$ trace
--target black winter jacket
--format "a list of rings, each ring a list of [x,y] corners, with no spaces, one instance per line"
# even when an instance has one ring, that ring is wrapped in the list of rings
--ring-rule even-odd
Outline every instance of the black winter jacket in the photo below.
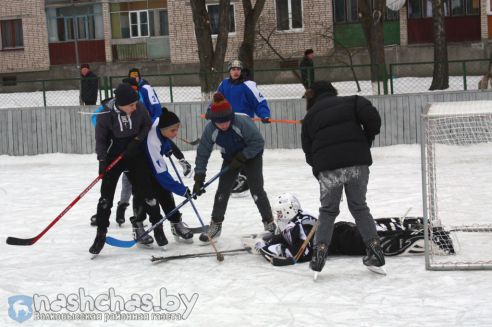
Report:
[[[135,139],[141,142],[145,139],[152,125],[151,119],[147,110],[143,104],[138,101],[136,111],[129,116],[124,112],[119,110],[115,104],[114,99],[105,104],[105,108],[98,115],[95,132],[96,144],[96,152],[98,160],[112,159],[125,151],[129,143]]]
[[[96,103],[98,94],[98,79],[97,75],[92,72],[90,72],[85,76],[81,76],[81,91],[80,95],[83,102],[86,103]]]
[[[380,133],[381,119],[377,110],[366,98],[358,96],[343,97],[321,94],[315,101],[313,106],[309,109],[303,121],[301,136],[303,149],[308,164],[313,167],[313,174],[317,177],[320,171],[330,170],[359,165],[372,165],[370,147],[375,135]]]

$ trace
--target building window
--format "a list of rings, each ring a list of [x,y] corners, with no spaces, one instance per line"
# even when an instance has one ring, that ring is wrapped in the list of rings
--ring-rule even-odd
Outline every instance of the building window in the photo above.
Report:
[[[142,37],[150,37],[162,35],[169,35],[168,19],[166,7],[166,2],[162,0],[149,0],[145,1],[137,1],[110,3],[111,26],[112,38],[116,39]]]
[[[130,23],[129,21],[130,27],[131,37],[149,37],[149,24],[148,13],[147,9],[142,11],[130,11],[129,13]]]
[[[335,23],[358,23],[358,7],[357,0],[334,0],[333,5],[334,17]],[[399,21],[399,11],[394,11],[386,7],[384,21]]]
[[[22,19],[15,19],[13,20],[4,20],[0,21],[0,28],[1,40],[0,49],[10,49],[23,48],[24,45],[23,42]]]
[[[210,21],[211,28],[212,32],[212,35],[218,35],[219,29],[219,5],[217,4],[213,4],[211,5],[207,5],[207,9]],[[228,32],[231,33],[235,33],[235,23],[234,6],[232,3],[229,8],[229,23]]]
[[[445,16],[471,16],[480,14],[480,0],[444,0],[444,12]],[[408,0],[408,17],[413,19],[424,18],[428,18],[432,17],[432,0]]]
[[[60,42],[78,40],[86,40],[103,39],[102,22],[101,5],[91,5],[89,6],[71,6],[55,8],[47,8],[47,20],[49,40],[51,42]]]
[[[302,0],[275,0],[276,8],[277,30],[280,31],[294,30],[298,30],[303,28]]]

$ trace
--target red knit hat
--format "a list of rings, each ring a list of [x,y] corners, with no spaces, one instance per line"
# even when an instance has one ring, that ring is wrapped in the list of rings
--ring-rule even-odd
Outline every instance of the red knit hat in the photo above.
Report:
[[[218,92],[213,95],[213,101],[211,105],[211,110],[208,116],[214,122],[222,123],[231,120],[233,116],[232,108],[229,102],[225,98],[223,94]]]

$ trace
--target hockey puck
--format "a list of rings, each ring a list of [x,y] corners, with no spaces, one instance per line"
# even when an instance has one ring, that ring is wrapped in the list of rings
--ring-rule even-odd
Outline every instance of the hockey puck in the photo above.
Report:
[[[217,253],[217,260],[220,262],[224,261],[224,255],[221,253]]]

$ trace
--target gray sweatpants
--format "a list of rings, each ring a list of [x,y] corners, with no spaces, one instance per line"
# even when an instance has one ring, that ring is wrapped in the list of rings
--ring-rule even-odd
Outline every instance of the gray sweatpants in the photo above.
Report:
[[[336,218],[340,212],[339,207],[344,187],[349,209],[355,220],[358,229],[365,243],[375,238],[378,238],[374,220],[366,203],[366,198],[367,186],[369,178],[369,170],[368,166],[353,166],[339,169],[320,172],[318,176],[320,187],[320,199],[321,203],[319,219],[317,230],[315,234],[315,246],[321,243],[330,244],[333,232],[334,223]]]
[[[247,177],[252,197],[261,215],[263,222],[271,222],[273,218],[271,207],[266,193],[264,188],[262,156],[257,157],[246,161],[244,167],[241,171]],[[229,198],[239,172],[238,170],[229,170],[219,178],[219,184],[215,195],[215,199],[212,212],[212,220],[215,222],[223,222]],[[222,169],[229,164],[225,161],[222,166]]]
[[[132,194],[132,185],[129,180],[126,174],[127,173],[123,173],[121,178],[122,188],[121,187],[120,202],[123,203],[129,203],[130,198]]]

